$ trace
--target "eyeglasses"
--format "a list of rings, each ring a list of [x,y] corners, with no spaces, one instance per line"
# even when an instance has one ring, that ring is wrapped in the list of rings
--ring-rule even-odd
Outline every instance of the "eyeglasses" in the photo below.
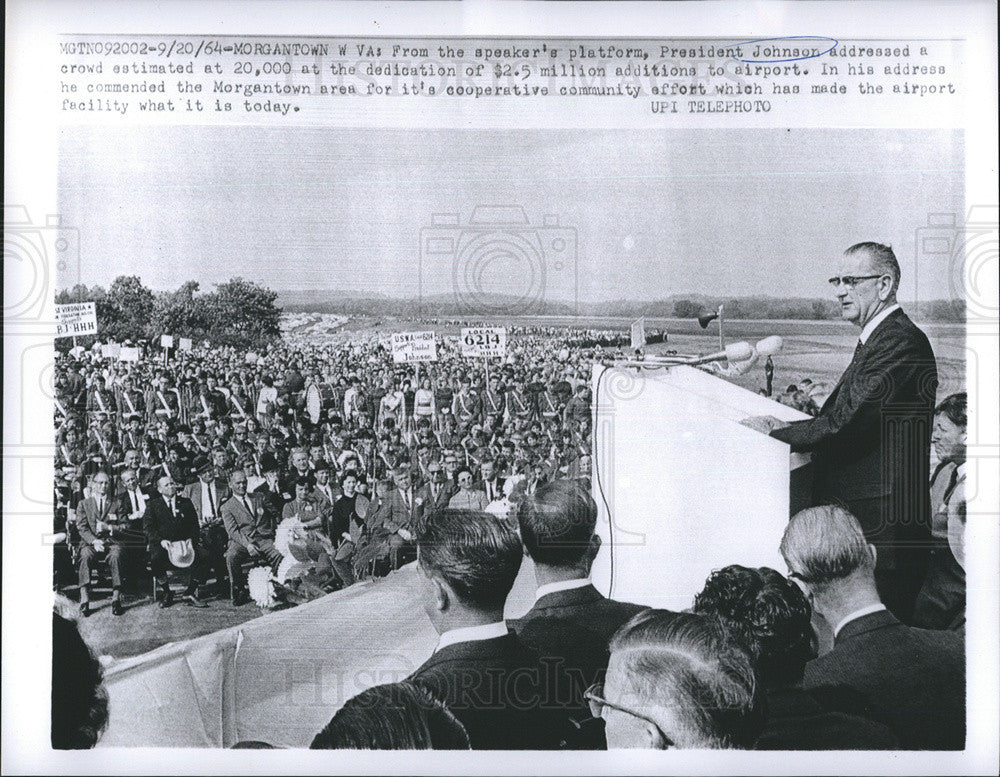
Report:
[[[627,707],[610,702],[603,697],[604,689],[602,681],[592,684],[585,692],[583,697],[589,704],[591,714],[595,718],[603,718],[604,707],[608,707],[646,722],[655,727],[666,747],[675,747],[675,743],[671,738],[667,737],[657,723],[647,716]]]
[[[828,279],[829,284],[836,288],[842,284],[849,289],[853,289],[860,281],[879,278],[883,277],[883,273],[878,275],[854,276],[835,276]]]

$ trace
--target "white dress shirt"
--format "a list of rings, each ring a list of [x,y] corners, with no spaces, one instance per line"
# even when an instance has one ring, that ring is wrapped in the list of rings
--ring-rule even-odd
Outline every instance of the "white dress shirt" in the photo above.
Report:
[[[456,643],[487,640],[505,636],[509,632],[505,620],[493,623],[450,630],[441,634],[435,652],[439,651],[445,647]]]
[[[882,611],[887,609],[883,603],[877,603],[859,609],[849,614],[838,623],[834,629],[833,634],[835,639],[842,628],[852,621],[873,613]]]
[[[217,494],[214,490],[214,482],[208,483],[201,481],[202,490],[201,499],[203,520],[207,520],[211,518],[215,518],[218,511],[218,498]]]
[[[879,325],[893,312],[901,308],[899,304],[895,303],[882,311],[870,320],[863,328],[859,336],[859,340],[861,344],[865,344],[868,339]]]
[[[557,592],[582,588],[591,585],[591,581],[589,577],[581,578],[548,583],[538,587],[536,591],[535,598],[536,602],[546,595]]]

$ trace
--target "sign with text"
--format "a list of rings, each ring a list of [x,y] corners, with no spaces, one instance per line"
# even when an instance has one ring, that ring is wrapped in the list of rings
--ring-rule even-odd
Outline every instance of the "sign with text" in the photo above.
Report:
[[[79,336],[98,333],[97,324],[96,307],[94,302],[85,302],[81,303],[56,304],[55,311],[57,324],[56,337]]]
[[[412,363],[437,361],[437,352],[435,336],[433,330],[423,332],[404,332],[392,334],[391,346],[394,363]]]
[[[483,358],[502,357],[506,354],[507,346],[507,336],[506,329],[502,327],[461,328],[461,348],[463,357],[478,357]]]

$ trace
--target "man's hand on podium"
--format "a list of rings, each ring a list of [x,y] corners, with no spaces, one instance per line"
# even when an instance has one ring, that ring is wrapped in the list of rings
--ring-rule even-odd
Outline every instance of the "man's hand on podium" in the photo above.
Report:
[[[740,423],[745,426],[763,434],[768,434],[775,429],[779,429],[788,426],[788,423],[781,420],[773,416],[753,416],[743,419]]]

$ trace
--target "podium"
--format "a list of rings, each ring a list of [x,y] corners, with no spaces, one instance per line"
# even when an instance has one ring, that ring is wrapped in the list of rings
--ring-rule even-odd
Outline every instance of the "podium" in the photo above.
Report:
[[[748,416],[771,415],[787,422],[807,418],[805,414],[687,365],[634,368],[595,365],[592,381],[593,403],[592,493],[599,509],[597,531],[603,543],[591,573],[596,588],[612,598],[673,610],[689,609],[711,571],[733,564],[751,567],[767,566],[786,573],[778,546],[790,514],[808,505],[811,472],[807,455],[791,453],[788,445],[738,423]]]

